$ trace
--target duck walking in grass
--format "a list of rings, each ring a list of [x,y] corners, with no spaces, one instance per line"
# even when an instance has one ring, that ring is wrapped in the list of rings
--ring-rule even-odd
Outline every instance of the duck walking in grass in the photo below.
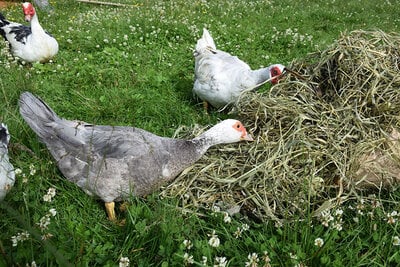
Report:
[[[30,26],[28,26],[6,20],[4,16],[0,13],[0,33],[9,44],[12,54],[17,57],[26,62],[46,62],[52,58],[57,54],[59,48],[58,43],[55,38],[45,31],[40,24],[35,9],[31,3],[25,2],[22,6],[26,21],[30,22]]]
[[[115,220],[114,201],[118,201],[130,195],[142,196],[150,193],[157,189],[163,184],[172,180],[182,171],[194,163],[212,146],[219,144],[235,143],[244,140],[253,141],[252,137],[248,134],[241,122],[231,119],[225,120],[217,124],[196,138],[190,140],[174,139],[158,136],[144,130],[137,128],[121,126],[96,126],[84,122],[67,120],[59,117],[47,104],[30,93],[26,92],[20,96],[20,113],[28,124],[46,146],[56,161],[59,168],[65,177],[79,186],[88,194],[101,198],[105,203],[107,213],[110,220]]]
[[[235,102],[243,91],[255,89],[267,81],[275,85],[285,69],[284,65],[278,64],[272,65],[268,67],[255,70],[251,70],[250,66],[235,56],[233,56],[226,52],[217,49],[213,39],[207,30],[204,28],[202,38],[198,40],[194,53],[195,59],[195,79],[193,91],[204,103],[207,109],[207,102],[216,108],[220,108]]]
[[[8,150],[8,146],[10,139],[10,135],[7,126],[1,122],[0,127],[0,202],[4,199],[8,191],[11,189],[15,182],[15,174],[14,169],[12,165],[9,161]]]

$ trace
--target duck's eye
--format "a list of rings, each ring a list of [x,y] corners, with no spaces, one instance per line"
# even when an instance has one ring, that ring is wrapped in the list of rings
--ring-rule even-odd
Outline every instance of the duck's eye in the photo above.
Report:
[[[272,76],[277,76],[281,73],[279,73],[280,71],[276,69],[273,69],[272,72]]]

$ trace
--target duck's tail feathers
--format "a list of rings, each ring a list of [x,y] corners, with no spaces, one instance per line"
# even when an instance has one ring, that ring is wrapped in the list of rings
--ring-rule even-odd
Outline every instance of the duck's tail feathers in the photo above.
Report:
[[[0,143],[6,147],[7,147],[10,140],[10,135],[7,126],[3,123],[1,123],[0,126]]]
[[[0,27],[2,27],[9,24],[10,22],[6,20],[6,19],[2,13],[0,11]]]
[[[2,38],[6,38],[5,36],[5,32],[3,28],[5,26],[9,24],[10,24],[10,22],[6,20],[3,14],[1,12],[0,15],[0,35],[4,37]]]
[[[196,52],[200,54],[207,50],[211,51],[215,51],[216,50],[216,46],[213,39],[207,29],[204,28],[202,38],[199,39],[196,46]]]
[[[19,102],[20,110],[21,115],[34,132],[38,135],[41,140],[46,140],[46,138],[50,138],[54,133],[53,128],[54,122],[57,122],[61,120],[54,111],[43,101],[27,91],[21,94]]]

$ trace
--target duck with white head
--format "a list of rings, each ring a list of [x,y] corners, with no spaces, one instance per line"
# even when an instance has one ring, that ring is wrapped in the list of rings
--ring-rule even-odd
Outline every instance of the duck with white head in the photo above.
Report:
[[[171,181],[185,169],[195,163],[210,147],[221,144],[235,143],[241,141],[252,141],[252,138],[240,121],[232,119],[225,120],[217,124],[195,138],[186,140],[162,137],[138,128],[123,126],[108,126],[94,125],[79,121],[68,120],[61,118],[44,102],[30,93],[26,92],[20,96],[20,113],[26,122],[46,146],[54,158],[60,170],[68,180],[75,183],[84,190],[87,194],[97,196],[105,202],[108,215],[111,220],[115,220],[114,201],[119,201],[131,195],[142,196],[151,193],[162,185]]]
[[[252,70],[249,65],[237,57],[223,51],[217,49],[213,39],[207,29],[204,29],[202,37],[197,42],[194,53],[195,59],[195,79],[193,91],[204,103],[206,108],[208,103],[217,108],[221,108],[229,104],[236,102],[241,94],[245,91],[253,90],[259,87],[264,83],[269,82],[274,85],[278,83],[279,79],[284,73],[286,68],[281,64],[274,64],[268,67]]]

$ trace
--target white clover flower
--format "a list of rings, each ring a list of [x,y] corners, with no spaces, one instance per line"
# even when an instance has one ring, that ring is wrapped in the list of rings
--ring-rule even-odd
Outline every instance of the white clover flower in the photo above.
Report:
[[[52,201],[52,197],[49,195],[47,194],[43,196],[43,201],[47,202],[51,202]]]
[[[56,194],[56,189],[51,187],[51,188],[48,189],[48,193],[46,193],[52,197],[54,197]]]
[[[214,205],[215,206],[212,206],[211,210],[213,211],[211,212],[218,213],[220,212],[220,207]]]
[[[43,196],[43,200],[46,202],[51,202],[53,197],[56,195],[56,189],[51,187],[50,187],[47,192],[47,194]]]
[[[335,212],[335,216],[342,216],[343,214],[343,210],[341,209],[337,209]]]
[[[399,246],[400,244],[400,240],[399,236],[394,236],[392,239],[392,244],[395,246]]]
[[[224,267],[228,264],[227,263],[226,257],[216,257],[215,260],[216,265],[215,263],[214,266],[215,267]]]
[[[387,223],[391,224],[395,224],[396,222],[396,218],[395,217],[388,213],[387,216]]]
[[[224,219],[223,219],[225,223],[230,223],[231,222],[231,218],[229,214],[226,212],[222,213],[224,214]]]
[[[342,225],[342,221],[340,218],[340,220],[335,222],[332,224],[332,228],[337,230],[340,231],[343,229]]]
[[[324,240],[321,238],[316,238],[314,242],[314,245],[318,247],[322,247],[324,244]]]
[[[183,257],[185,265],[191,264],[195,263],[194,262],[193,256],[188,254],[189,253],[184,253]]]
[[[32,164],[31,163],[29,167],[30,171],[30,175],[32,176],[35,175],[36,171],[35,166]]]
[[[242,233],[242,229],[238,227],[237,226],[237,230],[233,233],[235,234],[233,234],[235,238],[237,238],[241,237]]]
[[[50,233],[46,233],[40,237],[42,238],[40,239],[45,240],[49,239],[54,236]]]
[[[130,261],[128,257],[121,257],[119,263],[119,267],[129,267],[130,263]]]
[[[365,204],[364,206],[365,201],[364,199],[360,199],[360,202],[356,205],[357,213],[361,215],[365,214],[363,212],[363,211],[365,208]]]
[[[14,171],[15,175],[20,175],[22,172],[23,171],[19,168],[16,168]]]
[[[214,229],[212,235],[211,233],[211,238],[210,238],[208,243],[213,247],[218,247],[220,244],[220,240],[216,234],[215,235],[215,231]]]
[[[262,257],[265,263],[265,266],[268,266],[271,261],[271,260],[268,254],[268,251],[264,251],[263,253],[263,257]]]
[[[374,218],[374,214],[373,211],[371,211],[366,214],[372,219]]]
[[[27,239],[31,236],[30,235],[27,231],[23,231],[25,232],[22,232],[19,234],[21,242],[22,241],[29,240]]]
[[[37,265],[35,261],[32,261],[30,265],[29,265],[27,262],[26,267],[37,267]]]
[[[50,216],[54,217],[55,215],[56,217],[57,211],[53,208],[51,208],[49,211]]]
[[[208,258],[206,256],[202,256],[202,259],[201,264],[205,266],[207,266],[207,264]]]
[[[23,231],[25,232],[17,233],[17,235],[16,236],[12,236],[11,239],[13,248],[14,246],[15,248],[18,244],[18,242],[22,242],[29,239],[30,235],[27,231]]]
[[[47,216],[43,216],[37,224],[42,231],[47,229],[50,223],[50,217],[46,215]]]
[[[14,246],[15,248],[18,244],[18,237],[16,236],[12,236],[11,239],[13,248]]]
[[[184,240],[183,243],[185,247],[185,248],[190,250],[193,246],[192,242],[189,240]]]
[[[283,227],[283,223],[282,222],[277,220],[277,222],[276,220],[274,224],[275,228],[282,228]]]
[[[245,263],[245,266],[248,267],[257,267],[258,265],[259,259],[257,253],[251,253],[253,254],[249,254],[247,258],[248,258],[249,261]]]
[[[247,224],[242,224],[242,230],[245,231],[249,230],[250,228],[251,227]]]

